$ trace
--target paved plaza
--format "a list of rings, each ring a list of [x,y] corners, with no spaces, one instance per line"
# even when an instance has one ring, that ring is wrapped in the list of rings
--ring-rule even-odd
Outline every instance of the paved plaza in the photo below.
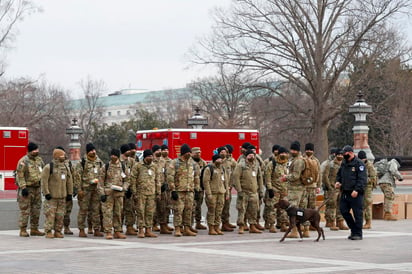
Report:
[[[364,230],[364,239],[360,241],[347,240],[348,231],[332,231],[325,229],[326,241],[312,242],[317,232],[311,232],[311,238],[305,238],[302,243],[295,239],[288,239],[283,243],[278,243],[282,233],[271,233],[265,232],[259,235],[246,233],[242,235],[229,231],[222,236],[209,236],[206,231],[201,231],[197,237],[175,237],[171,235],[161,235],[156,239],[129,237],[124,240],[108,240],[91,236],[87,238],[78,238],[78,229],[74,229],[75,235],[67,236],[63,239],[47,239],[43,237],[20,238],[17,230],[0,230],[0,273],[7,273],[346,273],[350,272],[375,273],[412,273],[412,220],[404,220],[393,222],[377,220],[373,222],[373,230]]]

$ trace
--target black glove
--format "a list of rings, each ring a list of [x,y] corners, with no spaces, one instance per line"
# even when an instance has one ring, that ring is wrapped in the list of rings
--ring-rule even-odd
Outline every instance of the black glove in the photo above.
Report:
[[[166,183],[162,184],[161,189],[161,191],[162,193],[168,190],[168,185],[169,184]]]
[[[73,189],[73,193],[72,197],[76,197],[77,195],[77,189],[75,188]]]
[[[66,197],[66,201],[72,201],[72,195],[68,194]]]
[[[21,193],[23,197],[27,197],[29,194],[28,190],[25,188],[26,189],[22,189]]]
[[[107,195],[101,195],[100,199],[102,203],[103,201],[103,203],[107,201]]]
[[[52,198],[53,197],[49,194],[46,194],[45,197],[46,200],[51,200]]]
[[[195,190],[194,193],[194,200],[196,201],[200,200],[200,192]]]
[[[401,182],[402,180],[403,182],[403,178],[401,178],[397,180]]]
[[[132,194],[132,192],[130,188],[126,191],[125,195],[127,199],[128,197],[128,199],[131,198]]]
[[[275,194],[273,189],[268,189],[268,194],[269,198],[273,198]]]
[[[172,191],[171,194],[172,199],[175,201],[177,201],[179,199],[178,194],[176,191]]]

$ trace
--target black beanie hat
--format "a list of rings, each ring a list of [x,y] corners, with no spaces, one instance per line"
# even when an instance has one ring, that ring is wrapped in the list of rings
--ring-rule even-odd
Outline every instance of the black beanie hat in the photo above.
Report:
[[[245,156],[248,156],[250,154],[254,154],[254,152],[250,149],[249,149],[245,152]]]
[[[253,145],[251,145],[247,148],[250,149],[255,149],[256,151],[256,147]]]
[[[191,152],[191,149],[189,145],[187,144],[183,144],[181,147],[180,151],[180,155],[183,155],[189,152]]]
[[[151,152],[155,152],[162,149],[161,148],[159,145],[155,144],[156,145],[153,145],[151,150],[153,151]]]
[[[161,146],[161,150],[166,150],[167,149],[168,151],[168,146],[164,144]]]
[[[248,147],[252,145],[248,142],[244,142],[246,143],[243,143],[241,147],[245,149],[246,149],[250,148]]]
[[[88,153],[93,150],[95,150],[95,146],[91,143],[87,143],[89,144],[86,144],[86,152]]]
[[[29,153],[30,152],[31,152],[37,149],[38,149],[38,145],[32,142],[30,142],[27,147]]]
[[[295,141],[291,143],[290,149],[293,150],[300,151],[300,143],[297,141]]]
[[[305,145],[305,151],[308,150],[314,151],[314,144],[312,143],[308,143],[306,144]]]
[[[214,156],[213,154],[212,161],[214,162],[218,159],[222,159],[222,158],[219,154],[215,154]]]
[[[225,146],[228,150],[229,153],[232,154],[234,149],[232,145],[230,144],[226,144]]]
[[[61,146],[56,146],[55,149],[59,149],[65,152],[65,149]]]
[[[284,147],[280,147],[279,146],[278,151],[279,154],[284,153],[288,153],[288,150]]]
[[[110,153],[110,155],[113,155],[118,157],[119,159],[120,155],[120,150],[118,149],[113,148]]]
[[[280,146],[281,145],[276,144],[274,145],[273,145],[272,149],[272,153],[277,150],[279,150]]]
[[[330,150],[330,154],[335,154],[340,150],[338,148],[334,147],[333,146]]]
[[[127,144],[123,144],[122,146],[121,144],[120,150],[121,154],[123,154],[130,150],[130,146]]]
[[[152,150],[149,149],[145,149],[147,150],[144,150],[143,154],[143,158],[145,158],[149,156],[153,155],[153,154]]]
[[[135,150],[137,148],[135,144],[133,143],[128,143],[129,148],[130,150],[134,149]]]
[[[343,155],[344,153],[344,151],[340,149],[336,149],[335,155]]]
[[[224,146],[221,147],[220,146],[217,150],[218,154],[219,153],[223,150],[226,150],[227,152],[228,148]]]
[[[366,152],[362,150],[358,152],[358,158],[361,159],[366,159],[367,158],[366,153]]]

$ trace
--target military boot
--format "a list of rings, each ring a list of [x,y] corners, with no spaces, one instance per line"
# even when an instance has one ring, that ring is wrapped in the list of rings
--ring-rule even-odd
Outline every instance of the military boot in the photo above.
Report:
[[[246,225],[244,225],[244,231],[249,231],[249,227],[246,223]]]
[[[47,231],[45,237],[46,238],[53,239],[54,237],[53,233],[51,231]]]
[[[87,237],[87,234],[85,233],[85,229],[79,229],[79,237]]]
[[[215,226],[210,224],[209,225],[209,230],[208,235],[218,235],[218,234],[215,230]]]
[[[181,237],[182,235],[181,231],[179,226],[175,226],[175,231],[174,236],[177,237]]]
[[[169,226],[166,224],[167,229],[170,231],[174,231],[174,228]]]
[[[235,227],[236,229],[236,225],[234,225],[230,223],[228,223],[228,225],[229,227],[234,229]]]
[[[281,223],[280,227],[280,231],[282,232],[286,232],[288,229],[288,225],[287,227],[286,223]]]
[[[153,227],[153,231],[158,232],[160,231],[160,229],[158,225],[159,224],[154,224]]]
[[[265,220],[264,228],[266,229],[270,229],[270,223],[266,221]]]
[[[117,239],[126,239],[127,237],[119,231],[118,231],[114,233],[114,238]]]
[[[59,231],[55,231],[54,236],[54,238],[64,238],[64,235]]]
[[[333,221],[330,227],[329,227],[331,231],[338,231],[339,229],[339,227],[335,225],[337,223]]]
[[[113,239],[113,236],[111,232],[107,232],[105,237],[108,241],[109,240]]]
[[[160,227],[160,234],[172,234],[172,231],[171,231],[167,229],[167,225],[165,224],[161,224]]]
[[[71,231],[69,226],[65,226],[64,229],[64,234],[67,235],[73,235],[73,232]]]
[[[157,238],[158,236],[151,231],[153,230],[149,227],[147,227],[145,231],[145,237]]]
[[[93,234],[94,233],[93,230],[92,226],[90,224],[88,227],[88,234]]]
[[[270,224],[269,227],[269,232],[272,233],[277,233],[277,231],[274,224]]]
[[[262,230],[262,231],[266,229],[262,226],[261,226],[259,222],[258,221],[255,225],[255,226],[258,230]]]
[[[190,231],[197,234],[198,232],[196,229],[191,226],[189,226]]]
[[[219,227],[221,226],[218,225],[213,226],[215,227],[215,232],[219,235],[224,235],[224,234],[220,229]]]
[[[139,229],[137,237],[140,238],[145,238],[144,228],[143,227],[139,227]]]
[[[244,226],[243,225],[239,225],[238,235],[239,234],[244,234]]]
[[[366,222],[363,226],[363,229],[371,229],[371,220],[366,220]]]
[[[40,231],[36,228],[32,229],[31,228],[30,235],[31,236],[45,236],[45,233]]]
[[[233,227],[232,229],[229,223],[225,223],[223,224],[222,225],[222,231],[232,232],[234,231]]]
[[[183,236],[195,236],[198,235],[191,230],[191,226],[185,226],[184,229]]]
[[[23,228],[21,228],[20,231],[19,236],[22,237],[29,237],[29,234],[27,232],[25,227]]]
[[[250,224],[250,228],[249,233],[262,233],[262,231],[258,229],[257,228],[255,224]]]
[[[101,229],[95,229],[94,234],[95,237],[102,237],[105,235],[99,230]]]
[[[389,212],[385,212],[384,217],[383,219],[387,221],[397,221],[397,218]]]
[[[287,236],[287,238],[298,238],[300,237],[298,231],[297,232],[297,227],[295,227],[297,226],[293,227],[291,231]]]
[[[303,237],[305,238],[309,238],[310,236],[310,230],[309,226],[304,226]]]
[[[198,221],[197,223],[196,221],[196,225],[195,228],[200,230],[204,230],[208,228],[207,227],[203,225],[202,225],[200,221]]]
[[[349,230],[349,228],[344,224],[344,220],[339,220],[338,222],[337,220],[337,225],[340,231],[341,230]]]
[[[127,226],[126,233],[126,235],[130,235],[135,236],[137,235],[137,233],[133,227],[134,226]]]

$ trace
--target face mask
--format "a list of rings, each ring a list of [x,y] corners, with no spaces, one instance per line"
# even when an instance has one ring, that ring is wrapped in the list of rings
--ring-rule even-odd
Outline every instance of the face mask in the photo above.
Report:
[[[161,152],[162,157],[167,157],[168,156],[168,152],[166,151],[162,151],[164,152]]]
[[[343,156],[336,156],[336,158],[338,161],[342,161],[343,160]]]
[[[65,158],[59,158],[59,162],[64,162],[65,160]]]
[[[279,155],[279,159],[282,160],[286,160],[287,158],[287,156],[285,155]]]
[[[89,157],[94,158],[96,155],[96,153],[94,152],[89,152],[88,155]]]
[[[291,153],[292,157],[296,157],[300,154],[297,153]]]
[[[221,162],[215,162],[216,167],[220,168],[219,167],[221,166]]]
[[[249,162],[253,162],[254,160],[253,156],[252,158],[247,158]]]
[[[39,154],[39,152],[31,152],[31,154],[33,157],[37,157]]]
[[[134,158],[135,158],[136,152],[130,152],[130,153],[129,157]]]
[[[156,152],[155,155],[156,157],[160,157],[161,156],[161,152]]]
[[[151,158],[147,158],[144,160],[147,164],[151,164],[152,163],[152,159]]]
[[[313,152],[306,152],[306,155],[309,157],[313,155]]]
[[[346,154],[343,156],[345,160],[348,160],[350,158],[350,154]]]
[[[186,160],[188,160],[191,156],[191,154],[189,153],[187,153],[182,157]]]

